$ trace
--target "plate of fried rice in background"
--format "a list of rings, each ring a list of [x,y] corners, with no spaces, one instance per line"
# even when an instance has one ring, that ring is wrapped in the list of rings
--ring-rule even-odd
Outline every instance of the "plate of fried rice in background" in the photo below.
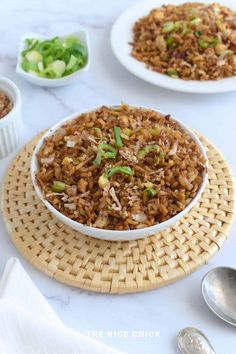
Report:
[[[216,3],[208,0],[196,2],[192,1],[187,2],[182,0],[156,1],[151,0],[140,3],[124,12],[113,25],[111,33],[111,46],[117,59],[125,68],[138,77],[157,86],[178,91],[193,93],[216,93],[236,90],[236,3],[232,0]]]
[[[122,240],[129,240],[147,237],[168,227],[185,215],[198,201],[203,191],[207,181],[207,158],[204,148],[197,137],[191,130],[169,115],[147,108],[123,104],[115,106],[103,106],[85,113],[79,112],[58,123],[43,136],[37,145],[33,154],[31,168],[32,179],[36,192],[51,213],[64,223],[72,228],[92,237],[113,241]]]

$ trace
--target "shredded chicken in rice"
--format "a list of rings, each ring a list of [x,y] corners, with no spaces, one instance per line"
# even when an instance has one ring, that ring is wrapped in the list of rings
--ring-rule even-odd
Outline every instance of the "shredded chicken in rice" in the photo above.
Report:
[[[154,111],[125,105],[112,108],[104,106],[93,112],[81,114],[78,118],[66,123],[51,136],[46,138],[37,156],[40,167],[36,176],[38,184],[42,190],[46,198],[55,208],[68,217],[81,223],[99,228],[115,230],[126,230],[147,227],[164,221],[176,215],[186,207],[197,193],[202,182],[205,160],[197,145],[188,134],[182,130],[179,124],[168,115],[164,116]]]
[[[144,62],[147,66],[153,70],[170,76],[174,78],[178,77],[185,80],[216,80],[236,75],[236,13],[227,8],[216,3],[207,4],[197,3],[186,3],[178,6],[170,5],[164,5],[160,8],[154,9],[146,16],[138,20],[133,27],[134,36],[132,46],[132,56],[138,60]]]

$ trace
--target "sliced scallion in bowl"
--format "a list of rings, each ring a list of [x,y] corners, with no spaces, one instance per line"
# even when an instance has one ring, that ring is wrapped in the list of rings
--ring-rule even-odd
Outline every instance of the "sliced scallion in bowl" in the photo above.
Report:
[[[26,49],[21,52],[21,66],[24,71],[44,78],[55,79],[67,76],[81,69],[86,65],[88,58],[88,54],[86,46],[80,42],[78,38],[74,36],[69,36],[63,39],[57,37],[51,38],[53,39],[42,40],[34,38],[27,38],[25,41]]]

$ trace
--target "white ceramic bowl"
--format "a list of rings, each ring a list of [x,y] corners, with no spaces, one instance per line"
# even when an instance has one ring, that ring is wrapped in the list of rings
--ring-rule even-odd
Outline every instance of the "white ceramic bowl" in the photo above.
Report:
[[[132,29],[135,22],[141,17],[145,16],[154,8],[160,7],[164,4],[172,4],[177,5],[188,2],[186,0],[148,0],[141,2],[127,10],[117,19],[112,28],[111,35],[111,45],[114,53],[119,62],[129,71],[140,78],[155,85],[168,89],[190,93],[216,93],[236,90],[236,76],[215,81],[211,80],[207,81],[197,81],[192,80],[186,81],[181,79],[168,77],[169,76],[148,69],[145,64],[137,60],[131,56],[131,51],[132,47],[129,43],[133,41],[133,36]],[[236,12],[236,0],[225,0],[221,1],[222,5],[227,6]],[[210,3],[215,2],[212,0],[202,0],[203,3]],[[190,2],[195,2],[195,0],[187,0]]]
[[[203,181],[197,194],[187,207],[181,212],[175,216],[164,222],[148,227],[140,229],[120,231],[101,229],[84,225],[67,217],[54,208],[44,197],[36,182],[35,175],[39,168],[36,156],[43,143],[45,138],[54,134],[57,129],[66,122],[78,117],[83,112],[81,111],[67,117],[55,125],[45,133],[38,143],[32,155],[31,172],[32,181],[35,189],[38,196],[52,214],[69,227],[82,233],[93,237],[110,241],[126,241],[144,238],[154,234],[170,226],[179,220],[190,211],[190,210],[198,201],[204,189],[207,182],[207,172],[208,162],[206,153],[198,137],[187,127],[179,121],[175,119],[181,126],[193,139],[199,147],[206,160],[206,171],[203,175]],[[95,110],[95,108],[88,111],[90,112]],[[161,112],[159,113],[166,114]]]
[[[0,91],[4,92],[9,98],[13,102],[13,107],[11,111],[7,115],[0,119],[0,159],[4,158],[16,149],[19,143],[19,134],[21,122],[21,97],[20,92],[16,85],[10,80],[4,77],[0,76]]]
[[[79,70],[69,75],[65,76],[61,78],[54,79],[44,78],[38,77],[38,76],[27,72],[22,69],[21,64],[21,52],[26,49],[25,39],[29,38],[35,38],[43,40],[48,39],[54,36],[46,36],[39,34],[27,32],[22,35],[19,48],[17,61],[16,72],[21,76],[30,82],[37,85],[47,87],[56,87],[68,85],[73,83],[77,81],[81,75],[89,69],[90,65],[90,49],[88,35],[86,30],[81,30],[76,32],[67,34],[59,37],[63,39],[71,35],[72,35],[78,38],[81,43],[87,48],[88,58],[87,62],[85,66]]]

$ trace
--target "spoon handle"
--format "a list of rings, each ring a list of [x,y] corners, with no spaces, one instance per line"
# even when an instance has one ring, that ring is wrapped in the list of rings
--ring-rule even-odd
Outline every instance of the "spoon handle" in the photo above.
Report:
[[[195,328],[188,327],[181,330],[178,335],[177,340],[179,347],[183,354],[216,354],[211,344],[205,335],[197,329]]]

